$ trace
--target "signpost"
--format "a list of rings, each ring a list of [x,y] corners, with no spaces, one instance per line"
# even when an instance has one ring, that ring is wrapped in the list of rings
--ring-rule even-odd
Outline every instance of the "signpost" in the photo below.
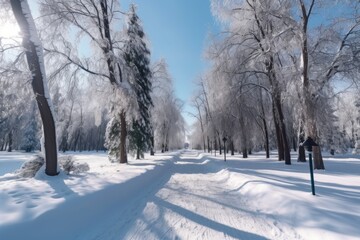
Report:
[[[302,143],[302,146],[308,151],[309,155],[309,159],[310,175],[311,181],[312,195],[315,195],[315,191],[314,176],[313,170],[312,153],[312,148],[313,146],[317,146],[319,145],[315,143],[312,138],[308,137],[305,142]]]

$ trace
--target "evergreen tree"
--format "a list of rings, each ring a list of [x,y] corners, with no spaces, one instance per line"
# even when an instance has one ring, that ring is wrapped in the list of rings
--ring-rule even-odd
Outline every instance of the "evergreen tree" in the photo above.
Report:
[[[139,110],[139,114],[137,118],[133,120],[132,127],[129,132],[129,149],[136,152],[136,158],[138,159],[143,156],[144,151],[148,150],[152,145],[152,129],[150,121],[150,107],[153,105],[150,93],[151,93],[152,85],[151,81],[152,75],[150,68],[150,52],[145,41],[145,35],[138,16],[137,17],[135,6],[131,4],[128,22],[127,34],[127,38],[125,43],[124,58],[127,66],[130,71],[130,82],[136,96]]]
[[[119,149],[120,143],[120,119],[116,116],[111,119],[107,125],[105,137],[105,146],[108,150],[109,160],[112,162],[120,162],[120,153]]]

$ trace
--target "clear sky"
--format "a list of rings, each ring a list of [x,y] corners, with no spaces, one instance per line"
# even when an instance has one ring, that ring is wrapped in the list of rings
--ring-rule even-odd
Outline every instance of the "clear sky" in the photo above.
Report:
[[[167,61],[170,73],[173,79],[176,94],[178,98],[182,99],[185,103],[183,116],[188,123],[194,122],[193,118],[189,116],[186,112],[191,110],[189,104],[190,98],[195,89],[194,81],[197,79],[206,67],[206,62],[203,57],[203,52],[207,42],[207,37],[209,32],[218,32],[217,25],[211,14],[209,0],[158,0],[154,1],[146,0],[120,0],[122,9],[127,11],[130,3],[135,3],[137,6],[137,12],[143,24],[144,30],[150,42],[150,48],[153,61],[163,58]]]

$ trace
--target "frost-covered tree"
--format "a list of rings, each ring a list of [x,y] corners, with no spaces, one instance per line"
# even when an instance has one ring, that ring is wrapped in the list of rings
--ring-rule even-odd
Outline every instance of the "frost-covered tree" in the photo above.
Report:
[[[300,63],[300,67],[302,83],[302,94],[303,108],[306,120],[306,136],[314,139],[315,141],[320,142],[316,112],[321,106],[322,95],[328,86],[330,82],[340,76],[353,78],[353,71],[359,68],[359,37],[360,22],[358,21],[359,17],[359,2],[343,1],[341,5],[351,11],[351,14],[345,11],[333,19],[333,22],[325,27],[321,26],[316,29],[319,34],[316,39],[311,39],[310,36],[311,31],[310,24],[314,18],[316,8],[320,8],[320,0],[313,0],[309,1],[299,0],[297,3],[301,18],[298,30],[299,36],[298,38],[301,50]],[[325,168],[319,147],[314,147],[314,169],[321,169]],[[293,17],[294,21],[298,18]]]
[[[279,160],[285,160],[285,164],[291,164],[290,150],[288,140],[286,123],[283,108],[283,95],[286,88],[286,76],[282,70],[286,65],[290,63],[288,54],[286,53],[288,42],[292,35],[291,29],[289,29],[284,21],[291,11],[291,5],[285,1],[260,1],[256,0],[248,1],[237,1],[229,2],[213,0],[212,7],[215,17],[229,24],[224,24],[226,36],[219,46],[215,46],[213,53],[214,59],[221,59],[221,54],[226,58],[230,58],[230,62],[233,66],[222,68],[223,75],[227,75],[232,79],[236,78],[240,83],[260,87],[267,90],[271,96],[273,116],[279,155]],[[227,63],[223,60],[217,60],[221,63]],[[258,83],[258,79],[262,79],[261,84]]]
[[[45,70],[42,44],[38,36],[37,30],[28,5],[27,0],[11,0],[10,2],[13,12],[22,32],[22,45],[26,51],[25,52],[26,57],[29,69],[31,73],[30,78],[31,78],[33,90],[36,98],[43,125],[44,137],[44,152],[46,164],[45,171],[47,175],[53,176],[58,174],[57,167],[57,150],[56,133],[54,117],[54,113],[51,100],[49,93]]]
[[[136,151],[136,159],[138,159],[152,146],[151,142],[152,136],[152,128],[150,120],[150,109],[152,105],[151,93],[152,87],[151,79],[152,75],[150,68],[150,52],[147,47],[145,40],[145,35],[138,16],[137,17],[135,6],[131,4],[127,25],[126,39],[125,41],[123,54],[125,63],[130,71],[129,80],[136,96],[139,113],[137,117],[133,120],[131,128],[129,130],[129,144],[130,150]]]
[[[41,9],[44,16],[45,26],[50,22],[50,27],[44,29],[51,42],[48,47],[48,51],[64,61],[63,67],[70,64],[89,75],[89,77],[108,81],[111,85],[108,92],[111,96],[110,104],[111,114],[113,119],[119,118],[121,123],[120,142],[119,148],[120,154],[119,163],[127,163],[126,141],[127,137],[127,125],[132,117],[129,107],[133,106],[129,102],[130,91],[126,72],[122,60],[122,47],[121,34],[119,30],[120,21],[122,14],[120,10],[118,1],[112,0],[102,0],[98,1],[88,0],[80,1],[70,0],[41,0]],[[79,54],[78,50],[79,44],[89,44],[92,51],[88,53],[89,56]],[[76,35],[75,40],[68,37],[70,33]]]
[[[164,59],[155,63],[152,68],[153,76],[152,93],[152,98],[154,106],[152,109],[151,120],[154,133],[154,145],[156,149],[160,149],[162,152],[167,151],[170,149],[177,149],[183,147],[185,136],[185,123],[181,113],[183,103],[175,97],[173,86],[172,79],[167,69],[167,65]]]
[[[355,101],[355,105],[357,109],[356,126],[356,130],[354,132],[355,145],[354,147],[353,154],[359,154],[360,152],[360,99],[359,94],[357,98]]]

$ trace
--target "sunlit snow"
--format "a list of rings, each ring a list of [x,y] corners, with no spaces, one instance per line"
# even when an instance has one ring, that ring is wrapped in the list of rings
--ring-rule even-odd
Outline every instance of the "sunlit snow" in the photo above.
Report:
[[[50,239],[98,239],[357,239],[360,234],[358,226],[360,219],[360,193],[359,158],[337,157],[325,157],[327,170],[315,172],[316,196],[311,196],[308,163],[294,163],[289,167],[275,160],[276,156],[271,159],[264,159],[264,153],[251,155],[249,159],[227,156],[227,162],[223,162],[223,156],[216,157],[194,151],[185,151],[166,155],[146,156],[146,160],[131,160],[128,165],[111,164],[104,153],[75,153],[76,161],[87,162],[90,166],[90,171],[79,175],[66,175],[62,173],[56,177],[49,177],[42,173],[38,174],[35,179],[19,179],[11,172],[32,155],[21,153],[0,153],[0,169],[7,169],[0,178],[0,239]]]

